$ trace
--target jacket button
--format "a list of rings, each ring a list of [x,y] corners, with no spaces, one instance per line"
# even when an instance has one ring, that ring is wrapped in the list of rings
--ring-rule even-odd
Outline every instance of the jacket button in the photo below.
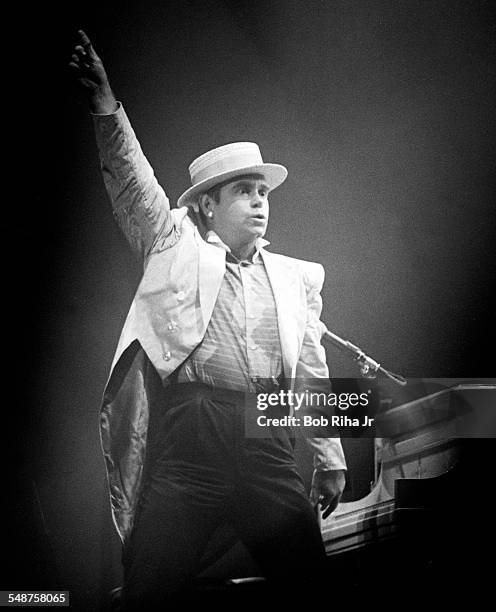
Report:
[[[179,291],[176,296],[177,301],[181,302],[185,299],[185,295],[184,291]]]
[[[166,351],[162,356],[165,361],[169,361],[171,358],[171,353],[170,351]]]
[[[168,330],[173,332],[174,331],[178,328],[178,324],[173,320],[172,320],[168,323],[167,328]]]

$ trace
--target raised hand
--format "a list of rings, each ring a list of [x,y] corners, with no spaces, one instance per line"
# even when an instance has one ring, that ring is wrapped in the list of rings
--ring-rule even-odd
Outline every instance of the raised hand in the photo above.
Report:
[[[79,90],[88,102],[91,112],[101,114],[109,114],[114,112],[117,108],[117,103],[110,86],[109,80],[102,62],[100,58],[95,51],[87,35],[80,29],[78,33],[79,40],[77,45],[75,46],[69,66],[75,78]]]

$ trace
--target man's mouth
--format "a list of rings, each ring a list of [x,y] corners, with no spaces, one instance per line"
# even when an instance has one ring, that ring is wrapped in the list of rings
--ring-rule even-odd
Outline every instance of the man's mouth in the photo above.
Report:
[[[266,218],[263,214],[259,213],[256,214],[251,216],[254,218],[258,219],[265,220]]]

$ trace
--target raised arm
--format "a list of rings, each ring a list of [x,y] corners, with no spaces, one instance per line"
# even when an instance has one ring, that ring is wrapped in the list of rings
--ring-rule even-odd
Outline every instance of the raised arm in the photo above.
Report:
[[[69,65],[79,92],[93,116],[104,182],[112,204],[115,218],[131,246],[144,260],[147,256],[160,236],[162,245],[167,246],[167,237],[173,234],[173,222],[167,197],[155,178],[153,171],[142,151],[138,141],[121,104],[117,102],[101,59],[95,51],[88,37],[83,31],[78,31],[78,43],[75,47]]]
[[[79,91],[86,100],[91,112],[97,114],[109,114],[114,113],[117,109],[118,105],[110,85],[105,69],[101,60],[95,51],[87,35],[81,29],[78,33],[78,43],[75,47],[69,65],[79,86]]]

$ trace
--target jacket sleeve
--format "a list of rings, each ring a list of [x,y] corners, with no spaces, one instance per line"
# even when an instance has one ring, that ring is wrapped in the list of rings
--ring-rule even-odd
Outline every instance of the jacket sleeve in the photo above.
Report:
[[[302,391],[316,385],[319,392],[323,391],[325,386],[327,392],[331,392],[331,387],[325,351],[321,343],[322,329],[320,318],[322,307],[322,299],[320,294],[324,279],[324,268],[319,264],[305,262],[304,276],[307,293],[307,318],[305,331],[299,358],[296,368],[295,391]],[[314,467],[318,470],[331,470],[346,469],[345,457],[339,437],[306,438],[307,442],[314,452]]]
[[[148,256],[158,236],[165,237],[172,234],[173,224],[168,198],[154,176],[153,170],[145,157],[127,116],[120,102],[117,111],[108,115],[93,115],[97,143],[105,186],[111,201],[114,215],[132,249],[144,260]]]

